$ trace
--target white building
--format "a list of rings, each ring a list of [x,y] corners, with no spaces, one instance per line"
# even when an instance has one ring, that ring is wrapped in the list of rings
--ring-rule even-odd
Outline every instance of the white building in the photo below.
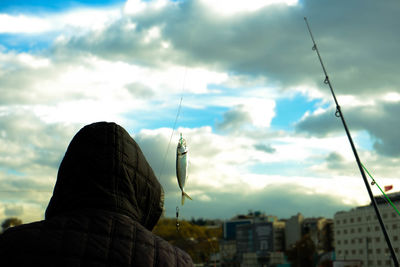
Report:
[[[373,206],[369,205],[356,208],[346,212],[339,212],[334,215],[334,235],[336,256],[337,260],[361,260],[363,267],[387,267],[394,266],[389,250]],[[398,255],[400,246],[400,215],[387,203],[381,198],[376,198],[378,203],[378,207],[395,251]],[[400,193],[388,194],[396,207],[400,208]]]

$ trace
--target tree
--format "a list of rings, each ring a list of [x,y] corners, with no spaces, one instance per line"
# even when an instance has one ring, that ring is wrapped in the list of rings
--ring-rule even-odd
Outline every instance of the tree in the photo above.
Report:
[[[219,244],[218,240],[222,237],[222,227],[210,227],[197,225],[184,220],[180,221],[179,231],[177,231],[176,224],[176,219],[168,218],[161,218],[153,230],[153,233],[160,236],[172,244],[182,249],[188,253],[196,263],[204,263],[209,261],[211,254],[217,253],[219,250]],[[200,223],[207,220],[201,219]]]
[[[298,267],[305,267],[312,266],[313,262],[313,259],[316,252],[316,248],[314,242],[313,242],[309,233],[307,233],[298,241],[297,241],[295,245],[287,251],[287,255],[290,262],[293,263],[293,266]]]
[[[11,217],[6,219],[5,219],[2,224],[1,226],[2,226],[3,231],[4,231],[10,227],[11,227],[15,226],[20,225],[22,224],[22,220],[19,219],[15,217]]]

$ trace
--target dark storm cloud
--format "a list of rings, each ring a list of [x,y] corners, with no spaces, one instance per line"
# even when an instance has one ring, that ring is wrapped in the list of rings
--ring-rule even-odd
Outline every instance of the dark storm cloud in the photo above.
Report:
[[[235,73],[267,77],[270,83],[286,86],[322,81],[323,77],[315,52],[311,51],[312,44],[302,17],[307,16],[333,82],[343,94],[362,93],[374,94],[378,90],[398,90],[400,78],[396,71],[400,56],[396,51],[400,36],[392,32],[400,27],[400,22],[397,18],[400,8],[396,0],[387,1],[383,4],[376,1],[329,1],[305,0],[294,6],[278,5],[266,7],[255,12],[241,13],[231,16],[222,16],[212,12],[198,1],[185,1],[149,12],[126,16],[113,24],[101,33],[71,38],[65,45],[55,47],[67,53],[71,50],[92,53],[105,58],[122,60],[149,65],[162,65],[169,62],[186,65],[211,66],[219,68]],[[161,37],[149,42],[142,42],[148,30],[155,26],[160,27]],[[162,49],[160,41],[168,41],[172,46],[168,49]],[[137,28],[127,27],[129,23],[134,23]]]
[[[343,112],[346,120],[349,127],[350,131],[365,130],[372,136],[374,144],[374,148],[379,154],[390,156],[400,156],[400,144],[398,141],[400,134],[400,128],[397,126],[400,125],[400,117],[396,114],[400,114],[400,106],[398,102],[378,102],[375,106],[347,108]],[[344,132],[343,127],[339,118],[334,118],[334,110],[329,110],[323,113],[306,117],[303,120],[296,124],[296,131],[299,133],[304,132],[309,134],[323,137],[331,133]]]

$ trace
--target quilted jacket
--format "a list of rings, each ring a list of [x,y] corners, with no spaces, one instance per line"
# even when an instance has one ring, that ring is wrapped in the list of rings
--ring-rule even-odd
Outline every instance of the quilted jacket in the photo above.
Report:
[[[163,190],[138,145],[123,128],[114,123],[99,122],[84,127],[75,136],[71,142],[60,165],[54,192],[46,211],[45,220],[10,228],[0,235],[0,266],[156,266],[193,266],[191,258],[184,252],[155,235],[151,231],[159,219],[163,209]]]

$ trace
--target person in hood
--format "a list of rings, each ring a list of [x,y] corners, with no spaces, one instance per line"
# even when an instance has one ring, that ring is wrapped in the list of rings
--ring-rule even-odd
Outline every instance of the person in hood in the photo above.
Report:
[[[0,266],[147,266],[193,266],[193,262],[188,254],[155,235],[151,231],[161,216],[163,209],[163,189],[138,145],[122,127],[114,123],[98,122],[86,126],[79,131],[72,140],[60,165],[53,195],[46,210],[44,220],[10,228],[0,235]]]

